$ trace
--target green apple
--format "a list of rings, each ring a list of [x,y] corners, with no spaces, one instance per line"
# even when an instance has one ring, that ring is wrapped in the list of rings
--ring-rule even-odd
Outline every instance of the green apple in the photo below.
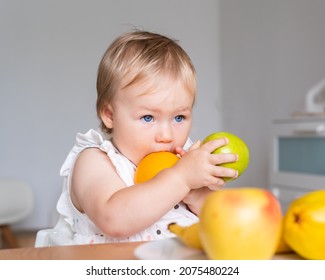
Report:
[[[202,142],[203,144],[209,141],[214,140],[226,137],[230,142],[226,145],[216,149],[212,153],[216,154],[223,153],[230,153],[238,155],[238,161],[229,163],[219,164],[225,167],[234,169],[238,171],[238,177],[244,172],[247,167],[249,163],[249,150],[245,142],[237,136],[228,132],[215,132],[206,137]],[[226,181],[230,181],[235,178],[222,178]]]

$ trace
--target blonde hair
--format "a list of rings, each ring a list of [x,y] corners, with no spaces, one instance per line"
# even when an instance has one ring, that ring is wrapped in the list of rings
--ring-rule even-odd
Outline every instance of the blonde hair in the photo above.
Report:
[[[196,72],[190,58],[187,54],[180,46],[177,41],[159,34],[143,31],[135,31],[126,33],[119,37],[112,43],[104,54],[98,68],[97,85],[97,102],[96,104],[97,114],[100,120],[100,115],[105,106],[112,103],[117,92],[121,89],[143,80],[160,75],[171,77],[174,79],[180,79],[187,91],[195,97],[196,93]],[[101,120],[101,129],[110,134],[112,130],[106,127]]]

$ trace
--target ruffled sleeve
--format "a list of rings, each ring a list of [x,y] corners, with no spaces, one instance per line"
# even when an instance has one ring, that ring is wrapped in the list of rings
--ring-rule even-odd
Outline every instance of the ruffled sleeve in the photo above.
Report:
[[[77,158],[81,151],[85,149],[94,147],[98,148],[106,153],[115,167],[118,174],[127,186],[134,185],[133,179],[135,167],[130,161],[117,151],[117,150],[113,145],[110,140],[105,139],[98,131],[91,129],[86,134],[78,133],[76,137],[76,143],[68,155],[62,166],[60,171],[60,175],[64,177],[69,175]]]

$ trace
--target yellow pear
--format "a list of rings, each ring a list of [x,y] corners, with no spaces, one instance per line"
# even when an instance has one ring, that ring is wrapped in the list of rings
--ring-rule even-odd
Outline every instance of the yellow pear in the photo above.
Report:
[[[325,190],[319,190],[308,193],[293,201],[290,205],[285,216],[284,225],[284,240],[293,250],[306,259],[325,259]]]
[[[271,192],[261,188],[245,187],[246,188],[226,189],[215,192],[209,195],[203,205],[200,215],[200,236],[203,248],[209,259],[239,260],[250,259],[255,260],[272,258],[277,248],[281,233],[281,221],[282,215],[280,205],[278,201]]]

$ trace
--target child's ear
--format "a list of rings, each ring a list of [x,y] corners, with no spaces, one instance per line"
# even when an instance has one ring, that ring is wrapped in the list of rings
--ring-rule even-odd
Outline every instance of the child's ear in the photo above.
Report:
[[[103,123],[104,123],[107,128],[112,129],[113,127],[113,109],[111,105],[109,104],[102,109],[102,110],[100,114],[101,119]]]

